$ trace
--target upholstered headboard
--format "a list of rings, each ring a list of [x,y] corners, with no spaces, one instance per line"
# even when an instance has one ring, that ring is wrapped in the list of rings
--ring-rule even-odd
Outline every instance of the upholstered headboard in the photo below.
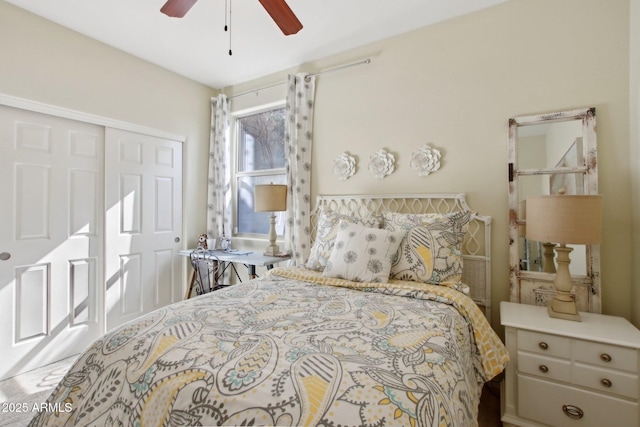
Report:
[[[430,213],[449,213],[458,211],[471,210],[466,202],[464,194],[409,194],[405,195],[364,195],[318,196],[311,217],[311,231],[312,241],[315,236],[317,228],[317,215],[321,209],[329,209],[337,213],[350,215],[362,218],[380,214],[384,211],[390,211],[415,214]],[[481,215],[474,213],[469,224],[469,230],[463,244],[463,280],[470,288],[470,296],[484,311],[487,318],[491,319],[491,217]]]

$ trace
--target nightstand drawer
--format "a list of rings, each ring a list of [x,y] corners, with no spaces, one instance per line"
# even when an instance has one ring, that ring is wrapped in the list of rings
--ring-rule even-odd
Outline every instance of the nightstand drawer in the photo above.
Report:
[[[529,377],[518,375],[517,385],[518,393],[518,416],[557,427],[575,427],[632,426],[637,425],[638,404],[600,394],[577,389]]]
[[[582,322],[574,322],[549,317],[546,307],[501,302],[501,321],[505,328],[505,343],[513,361],[507,365],[501,404],[503,424],[511,426],[544,427],[640,427],[640,330],[623,318],[592,313],[581,313]]]
[[[570,340],[560,336],[522,330],[517,330],[517,336],[518,350],[523,350],[531,352],[543,354],[556,357],[569,358],[571,351]]]
[[[577,361],[593,364],[612,369],[620,369],[632,372],[636,372],[638,368],[638,352],[634,349],[621,347],[586,341],[576,341],[574,345],[574,354]]]
[[[572,383],[611,394],[616,394],[636,399],[638,398],[638,377],[637,375],[624,372],[605,369],[579,363],[576,363],[573,368],[572,375]]]
[[[517,368],[519,372],[547,378],[566,382],[570,382],[571,378],[570,361],[565,359],[552,358],[540,355],[529,353],[519,352],[517,356]]]

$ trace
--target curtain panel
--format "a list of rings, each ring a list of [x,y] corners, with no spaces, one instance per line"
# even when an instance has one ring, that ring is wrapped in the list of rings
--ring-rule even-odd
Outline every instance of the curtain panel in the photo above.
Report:
[[[287,83],[285,133],[285,146],[287,181],[289,194],[287,200],[287,225],[285,234],[286,246],[292,253],[291,265],[303,265],[309,256],[310,249],[311,173],[312,140],[315,82],[315,77],[308,74],[300,73],[295,75],[289,75]]]
[[[208,187],[207,214],[207,233],[209,238],[215,238],[219,240],[222,236],[230,237],[232,230],[232,215],[231,204],[232,200],[231,185],[230,143],[228,139],[229,114],[229,105],[227,97],[222,94],[211,99],[211,126],[209,160]]]

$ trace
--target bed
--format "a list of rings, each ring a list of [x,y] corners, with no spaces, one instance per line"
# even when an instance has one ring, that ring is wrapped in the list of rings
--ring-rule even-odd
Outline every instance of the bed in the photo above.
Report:
[[[486,319],[490,308],[490,218],[471,212],[462,194],[446,195],[376,196],[319,196],[312,219],[313,248],[305,266],[272,269],[259,278],[165,307],[108,332],[83,352],[47,400],[48,411],[37,413],[30,425],[100,425],[151,426],[170,425],[475,426],[482,384],[501,372],[508,361],[506,350]]]

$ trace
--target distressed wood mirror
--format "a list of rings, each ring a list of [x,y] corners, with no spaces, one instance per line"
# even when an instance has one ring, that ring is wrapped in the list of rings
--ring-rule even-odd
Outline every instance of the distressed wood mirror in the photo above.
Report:
[[[526,224],[525,201],[529,196],[549,194],[598,194],[596,119],[595,108],[516,117],[509,120],[509,219],[510,257],[510,301],[538,305],[548,305],[554,293],[553,281],[555,274],[553,243],[528,241],[524,236]],[[571,245],[573,249],[570,268],[578,311],[601,312],[600,272],[600,260],[599,245]]]

